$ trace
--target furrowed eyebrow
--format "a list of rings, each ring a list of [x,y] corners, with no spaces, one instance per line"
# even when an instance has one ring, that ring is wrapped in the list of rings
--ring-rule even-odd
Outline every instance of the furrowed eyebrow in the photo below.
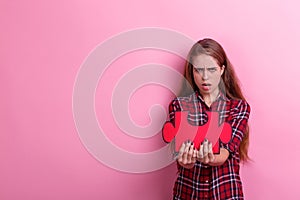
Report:
[[[208,67],[207,70],[213,69],[217,69],[217,67]],[[193,67],[196,69],[206,69],[203,67]]]

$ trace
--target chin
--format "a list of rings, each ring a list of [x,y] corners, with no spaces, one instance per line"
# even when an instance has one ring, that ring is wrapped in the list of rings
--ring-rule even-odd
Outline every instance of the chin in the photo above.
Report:
[[[200,90],[200,93],[203,94],[210,94],[212,92],[210,90],[206,91],[208,90],[202,91],[204,90]]]

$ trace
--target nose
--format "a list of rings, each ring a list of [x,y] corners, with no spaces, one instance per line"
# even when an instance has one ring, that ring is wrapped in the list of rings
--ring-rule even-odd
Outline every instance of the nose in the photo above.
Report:
[[[203,70],[202,77],[203,80],[207,80],[208,78],[207,70],[205,70],[207,69]]]

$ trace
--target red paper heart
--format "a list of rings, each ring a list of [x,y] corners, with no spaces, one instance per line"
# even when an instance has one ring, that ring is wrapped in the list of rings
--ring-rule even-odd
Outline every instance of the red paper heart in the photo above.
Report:
[[[179,111],[175,112],[175,116],[174,123],[168,121],[164,125],[162,130],[163,138],[166,142],[171,142],[175,138],[175,151],[179,152],[179,149],[183,142],[188,140],[193,141],[195,148],[199,149],[201,143],[206,139],[212,143],[213,147],[213,153],[219,153],[219,140],[226,144],[230,141],[232,133],[232,129],[229,123],[225,122],[220,125],[218,124],[219,120],[219,112],[206,112],[208,116],[208,122],[201,126],[195,126],[191,125],[188,121],[188,111]]]

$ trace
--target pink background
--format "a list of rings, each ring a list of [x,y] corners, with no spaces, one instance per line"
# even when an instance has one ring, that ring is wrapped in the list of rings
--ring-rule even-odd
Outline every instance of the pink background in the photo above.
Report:
[[[299,2],[290,0],[284,1],[264,0],[244,1],[188,0],[160,1],[156,0],[148,1],[133,0],[127,1],[85,1],[81,0],[41,1],[16,1],[1,0],[0,5],[0,89],[1,93],[0,114],[0,200],[31,200],[100,199],[161,200],[170,199],[176,171],[174,164],[157,171],[141,174],[124,173],[105,166],[89,154],[81,142],[74,123],[72,111],[72,95],[74,83],[81,64],[90,52],[100,43],[114,35],[127,30],[144,27],[160,27],[178,31],[195,39],[206,37],[212,37],[221,43],[234,64],[246,96],[252,108],[250,123],[251,127],[251,137],[250,156],[254,161],[241,167],[246,199],[255,200],[300,199],[299,181],[300,177],[300,165],[298,144],[300,139],[298,125],[300,109],[299,102],[299,60],[300,30],[299,26],[300,14],[298,10]],[[148,86],[137,91],[133,96],[139,111],[132,111],[132,117],[138,124],[147,124],[149,120],[145,114],[150,106],[155,103],[165,104],[171,96],[164,89]],[[172,55],[151,51],[125,56],[112,65],[122,67],[127,59],[127,66],[155,62],[171,65],[178,61],[174,68],[180,69],[182,61]],[[151,151],[162,146],[160,139],[152,140],[147,144],[128,145],[126,136],[111,134],[107,136],[116,144],[133,152]],[[96,100],[97,113],[101,112],[101,96],[97,91]],[[109,73],[118,74],[117,68],[111,68]],[[144,94],[151,94],[152,99],[146,99]]]

